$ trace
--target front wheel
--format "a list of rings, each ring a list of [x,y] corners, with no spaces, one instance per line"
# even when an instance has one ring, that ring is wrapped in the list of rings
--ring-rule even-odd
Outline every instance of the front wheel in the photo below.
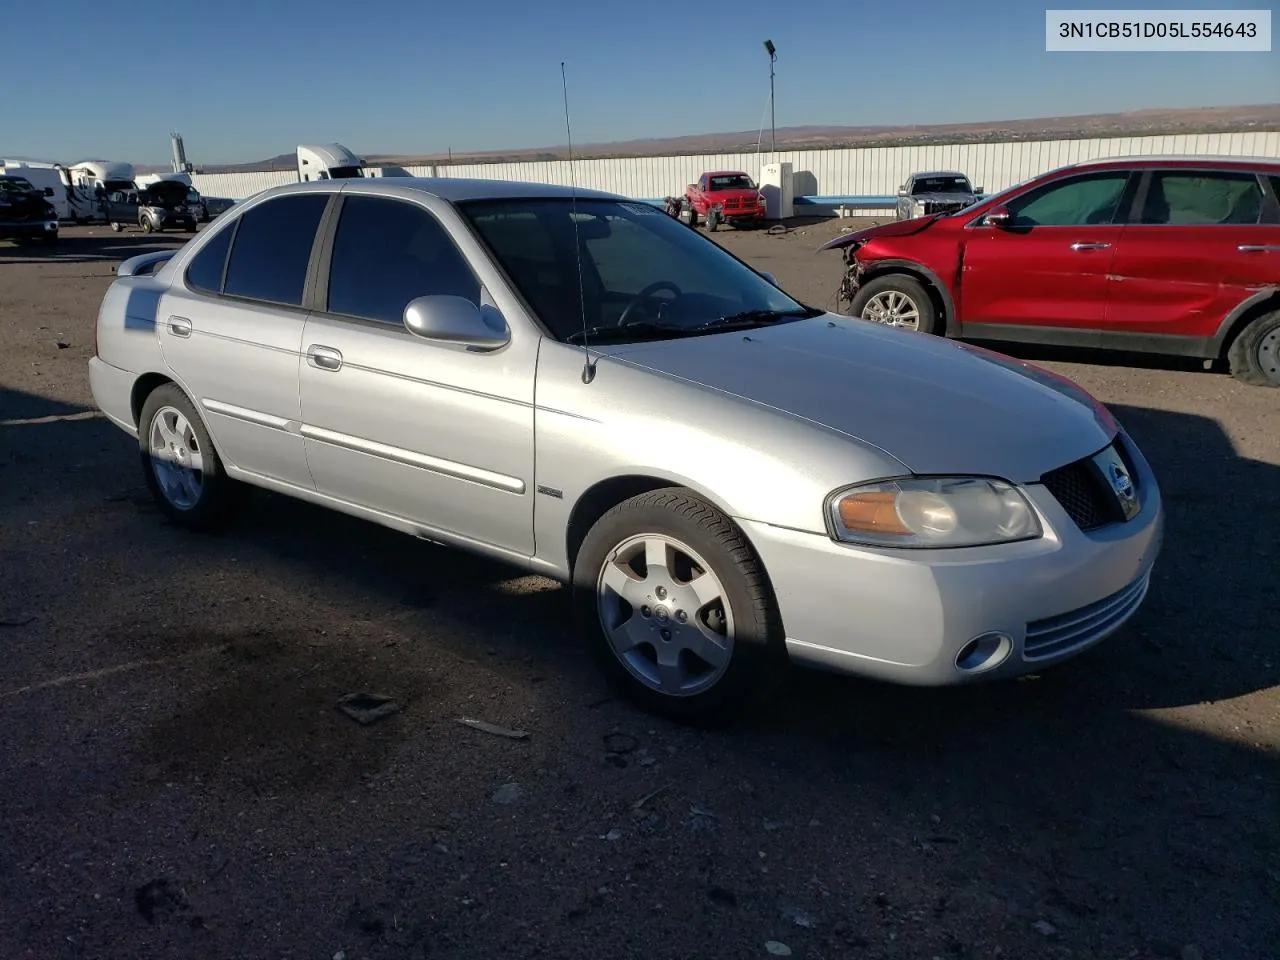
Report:
[[[766,574],[751,545],[732,521],[715,507],[682,489],[667,488],[636,496],[612,508],[590,529],[577,555],[574,576],[575,606],[601,667],[618,690],[645,710],[680,722],[707,725],[725,722],[760,702],[780,681],[787,661],[780,618]]]
[[[1232,343],[1228,351],[1228,358],[1232,375],[1243,383],[1254,386],[1280,387],[1280,311],[1271,311],[1252,320]]]
[[[225,525],[242,502],[246,488],[227,475],[206,428],[190,400],[179,387],[171,383],[156,388],[144,403],[139,420],[139,439],[141,464],[149,490],[170,521],[193,530],[211,530]]]
[[[874,278],[859,288],[850,305],[851,316],[890,326],[931,334],[937,332],[937,312],[924,286],[914,278],[900,274]]]

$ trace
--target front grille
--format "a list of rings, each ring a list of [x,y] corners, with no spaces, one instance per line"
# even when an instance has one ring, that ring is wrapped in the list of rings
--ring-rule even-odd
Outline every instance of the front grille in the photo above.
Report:
[[[1149,587],[1150,573],[1148,572],[1118,592],[1104,599],[1064,614],[1032,622],[1027,625],[1023,654],[1025,661],[1040,660],[1069,653],[1099,640],[1117,628],[1135,612],[1145,597]]]
[[[949,202],[934,201],[923,203],[925,215],[954,212],[963,208],[966,204],[962,202]]]
[[[1098,529],[1116,520],[1114,498],[1094,468],[1090,459],[1086,458],[1046,473],[1040,480],[1058,501],[1068,515],[1083,532]]]

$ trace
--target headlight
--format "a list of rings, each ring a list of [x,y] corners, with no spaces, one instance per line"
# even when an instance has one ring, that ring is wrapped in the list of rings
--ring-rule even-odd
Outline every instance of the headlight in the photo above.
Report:
[[[1037,515],[1019,489],[1003,481],[976,477],[949,478],[909,478],[869,483],[839,490],[828,499],[828,518],[833,536],[839,540],[867,545],[907,548],[943,548],[968,547],[1033,539],[1043,535]]]

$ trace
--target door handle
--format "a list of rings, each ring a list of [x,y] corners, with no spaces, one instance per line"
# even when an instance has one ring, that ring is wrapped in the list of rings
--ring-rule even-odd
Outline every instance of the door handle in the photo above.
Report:
[[[181,338],[190,338],[192,331],[192,325],[190,320],[186,318],[174,316],[168,317],[168,329],[171,335]]]
[[[1071,250],[1076,251],[1102,249],[1108,248],[1111,244],[1103,242],[1076,242],[1071,245]]]
[[[1237,247],[1238,252],[1275,252],[1280,251],[1280,245],[1268,244],[1242,244]]]
[[[338,371],[343,363],[342,354],[337,349],[321,345],[310,345],[307,350],[307,357],[310,364],[314,367],[328,371]]]

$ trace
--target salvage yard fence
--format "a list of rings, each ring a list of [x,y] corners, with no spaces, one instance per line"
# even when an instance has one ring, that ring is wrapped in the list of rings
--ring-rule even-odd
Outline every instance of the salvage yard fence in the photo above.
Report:
[[[989,194],[1060,166],[1099,158],[1154,154],[1267,157],[1280,159],[1280,131],[1241,131],[1226,133],[971,143],[946,143],[908,146],[673,156],[573,160],[572,171],[576,185],[651,201],[680,193],[704,171],[720,169],[743,170],[758,180],[762,165],[773,162],[791,162],[797,206],[847,204],[869,213],[890,210],[898,186],[914,171],[955,170],[968,174],[974,185]],[[503,179],[570,185],[570,161],[531,161],[527,162],[451,164],[368,168],[373,175]],[[193,184],[204,195],[240,200],[269,187],[297,181],[296,171],[193,173]]]

